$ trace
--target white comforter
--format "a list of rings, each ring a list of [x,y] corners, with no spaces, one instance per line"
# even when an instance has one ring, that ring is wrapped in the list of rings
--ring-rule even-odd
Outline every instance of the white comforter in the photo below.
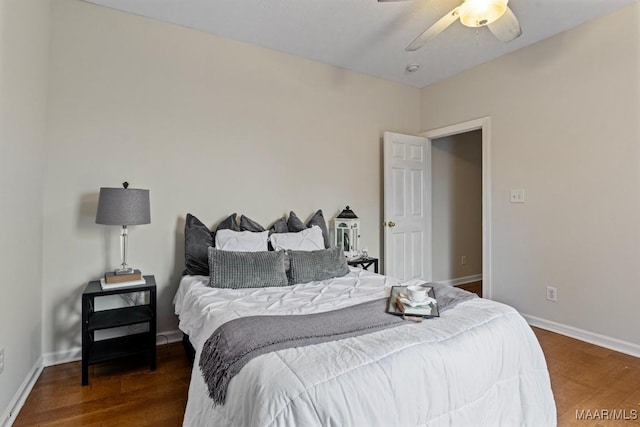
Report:
[[[334,342],[278,351],[254,358],[230,383],[224,406],[214,406],[200,372],[198,362],[202,345],[215,329],[228,320],[246,315],[302,314],[326,311],[378,298],[388,296],[390,286],[398,284],[396,280],[357,269],[352,269],[346,277],[286,287],[236,290],[211,288],[206,285],[209,278],[198,276],[184,276],[174,301],[180,329],[190,336],[196,355],[183,426],[523,426],[548,426],[556,424],[556,411],[545,361],[536,338],[522,317],[512,307],[480,298],[465,302],[435,318],[419,323],[410,322],[395,328]]]

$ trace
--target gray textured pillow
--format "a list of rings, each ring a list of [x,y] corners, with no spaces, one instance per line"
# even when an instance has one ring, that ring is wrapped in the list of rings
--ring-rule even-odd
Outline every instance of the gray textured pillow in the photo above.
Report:
[[[328,249],[313,251],[287,251],[290,261],[289,280],[289,284],[295,284],[327,279],[344,276],[349,272],[346,259],[341,246],[335,246]]]
[[[287,224],[289,232],[298,232],[311,227],[315,225],[319,226],[322,231],[324,242],[325,249],[330,247],[330,241],[329,234],[325,219],[322,210],[318,210],[309,220],[306,225],[303,223],[295,213],[291,210]]]
[[[284,286],[289,285],[284,265],[285,251],[240,252],[220,250],[210,247],[208,252],[209,258],[210,279],[209,286],[217,288],[235,288],[233,289]]]

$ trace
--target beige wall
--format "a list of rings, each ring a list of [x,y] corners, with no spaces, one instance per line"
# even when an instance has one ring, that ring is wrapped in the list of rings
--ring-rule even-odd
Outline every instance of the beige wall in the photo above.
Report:
[[[640,4],[635,4],[620,11],[473,69],[422,90],[422,129],[428,130],[484,116],[491,116],[492,242],[492,285],[494,298],[512,305],[524,313],[640,345],[640,330],[638,326],[640,225]],[[525,188],[526,204],[509,204],[509,188]],[[558,303],[545,301],[545,288],[548,284],[558,288]]]
[[[35,365],[42,352],[42,200],[43,196],[42,181],[43,155],[46,121],[46,87],[49,57],[49,1],[1,0],[0,5],[0,195],[2,202],[0,213],[0,269],[2,273],[0,305],[0,347],[5,349],[5,367],[0,379],[0,424],[4,424],[17,390]]]
[[[118,229],[94,224],[98,187],[117,186],[126,179],[135,187],[151,189],[151,225],[130,227],[130,264],[156,276],[159,286],[159,331],[177,329],[172,303],[183,265],[183,220],[189,211],[211,226],[232,212],[243,213],[266,226],[292,209],[305,218],[321,207],[329,220],[348,203],[362,219],[362,243],[374,255],[379,255],[381,196],[381,136],[384,129],[413,134],[419,130],[420,90],[183,28],[73,0],[60,0],[53,2],[50,122],[46,155],[44,213],[44,352],[63,352],[80,345],[80,294],[86,282],[118,264]]]
[[[432,254],[433,281],[447,281],[482,274],[482,130],[476,130],[433,140],[431,148],[432,160]],[[460,262],[463,255],[466,260],[464,265]]]

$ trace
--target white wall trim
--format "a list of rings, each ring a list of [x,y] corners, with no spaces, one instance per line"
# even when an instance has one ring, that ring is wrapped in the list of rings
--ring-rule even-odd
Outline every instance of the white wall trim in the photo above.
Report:
[[[81,360],[82,352],[80,347],[76,347],[65,351],[48,353],[43,355],[43,363],[44,367],[47,367]],[[164,331],[156,333],[156,345],[163,345],[181,341],[183,335],[180,330],[173,330],[169,331]]]
[[[41,356],[29,371],[25,379],[18,389],[16,393],[6,409],[4,411],[2,415],[1,422],[2,427],[11,427],[17,415],[23,406],[41,373],[43,369],[43,359]]]
[[[532,327],[533,326],[567,336],[599,346],[636,357],[640,357],[640,345],[592,332],[537,317],[524,314],[522,315]]]
[[[43,366],[47,367],[67,363],[81,360],[81,347],[77,347],[64,351],[56,352],[52,352],[43,354]]]
[[[178,330],[172,330],[170,331],[166,331],[160,332],[156,334],[156,343],[158,346],[176,342],[182,341],[183,335],[182,331]]]
[[[441,281],[436,281],[439,283],[451,286],[457,286],[478,281],[483,280],[483,275],[481,274],[475,274],[477,275],[473,275],[462,277]]]
[[[491,231],[491,197],[492,193],[491,182],[491,117],[487,116],[468,121],[431,130],[419,133],[428,139],[430,144],[434,139],[480,129],[482,130],[482,219],[483,262],[482,271],[483,278],[482,289],[483,297],[487,299],[492,299],[492,277],[491,266],[492,254]]]

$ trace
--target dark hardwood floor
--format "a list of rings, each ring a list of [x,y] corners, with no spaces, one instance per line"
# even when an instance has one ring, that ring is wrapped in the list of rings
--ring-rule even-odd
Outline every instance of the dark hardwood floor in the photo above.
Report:
[[[559,426],[579,426],[583,427],[600,426],[622,426],[627,427],[640,426],[640,358],[635,357],[597,346],[541,329],[533,328],[544,352],[550,374],[552,386],[557,407]],[[603,419],[577,420],[577,411],[591,411],[592,415],[599,410],[598,417],[602,416],[602,410],[610,411],[622,411],[617,414],[634,419],[622,420]]]
[[[129,359],[90,367],[90,385],[81,387],[81,362],[76,362],[45,368],[13,426],[181,426],[190,376],[190,366],[180,342],[158,347],[158,369],[154,372],[150,371],[144,359]],[[627,418],[632,418],[634,409],[640,418],[640,359],[533,327],[546,356],[558,413],[558,425],[587,427],[618,426],[629,427],[640,426],[640,419],[616,421],[599,419],[576,420],[576,411],[625,411]]]
[[[15,422],[13,426],[102,426],[180,426],[186,403],[191,366],[180,342],[158,347],[157,371],[150,371],[145,358],[129,358],[118,361],[90,366],[89,371],[89,386],[81,386],[81,362],[76,362],[45,368]]]
[[[478,281],[474,282],[456,286],[459,288],[467,291],[475,293],[480,297],[482,297],[482,281]]]

